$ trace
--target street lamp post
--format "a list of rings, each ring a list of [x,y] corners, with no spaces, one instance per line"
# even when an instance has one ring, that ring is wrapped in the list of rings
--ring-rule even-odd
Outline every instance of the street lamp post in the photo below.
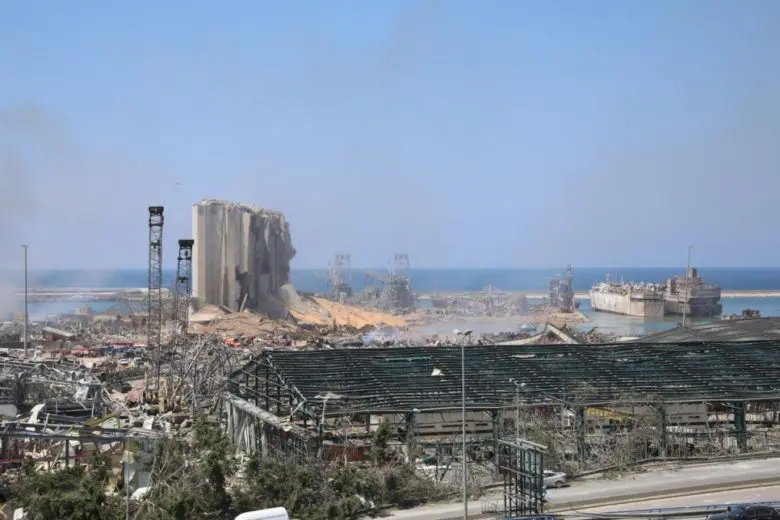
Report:
[[[682,321],[682,327],[686,327],[687,308],[689,304],[690,300],[689,295],[689,283],[691,259],[691,250],[693,246],[689,244],[688,249],[688,253],[687,266],[685,278],[685,288],[684,301]]]
[[[515,421],[515,426],[516,442],[520,437],[519,422],[520,424],[520,389],[525,386],[525,382],[518,382],[515,378],[510,378],[509,381],[510,383],[514,384],[516,390],[515,393],[515,402],[516,406]]]
[[[471,338],[472,330],[467,330],[462,332],[455,330],[456,336],[460,336],[461,358],[461,377],[462,385],[461,389],[462,395],[461,403],[462,407],[462,415],[461,419],[462,423],[462,487],[464,509],[463,510],[463,516],[464,520],[468,520],[468,502],[467,479],[467,451],[466,428],[466,383],[465,352],[466,340]]]
[[[28,245],[22,245],[24,253],[24,312],[23,335],[23,341],[24,357],[27,358],[28,352],[28,280]]]

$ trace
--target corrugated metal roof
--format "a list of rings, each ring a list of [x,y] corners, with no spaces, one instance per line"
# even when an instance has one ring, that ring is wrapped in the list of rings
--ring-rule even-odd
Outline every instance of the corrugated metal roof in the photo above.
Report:
[[[780,340],[780,317],[771,317],[767,318],[722,320],[710,323],[690,325],[683,328],[679,326],[670,330],[646,336],[637,340],[637,342],[664,343],[699,342],[705,341],[726,342],[749,342],[773,340]]]

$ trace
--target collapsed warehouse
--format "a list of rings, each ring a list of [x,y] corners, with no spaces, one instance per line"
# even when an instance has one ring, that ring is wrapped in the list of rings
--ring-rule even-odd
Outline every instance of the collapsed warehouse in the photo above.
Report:
[[[0,414],[4,417],[15,417],[19,414],[32,413],[31,422],[36,422],[35,417],[45,417],[52,422],[78,422],[102,415],[106,409],[106,397],[103,385],[93,373],[76,364],[60,361],[38,362],[25,361],[8,358],[0,358]]]
[[[63,361],[37,362],[0,358],[0,414],[3,418],[0,428],[0,475],[26,460],[33,461],[38,468],[53,469],[67,467],[89,458],[98,453],[120,456],[125,442],[133,438],[146,438],[157,434],[148,429],[126,428],[120,429],[108,427],[119,422],[109,413],[116,407],[102,382],[93,373],[81,366]]]
[[[772,449],[778,442],[772,428],[777,425],[780,402],[780,352],[777,341],[760,343],[567,345],[488,345],[465,347],[466,383],[466,440],[489,459],[496,440],[516,436],[534,439],[533,424],[545,424],[548,460],[562,466],[582,469],[605,462],[598,457],[621,438],[630,443],[623,451],[635,459],[664,455],[682,456]],[[435,458],[456,451],[461,438],[461,351],[457,346],[331,350],[314,352],[266,351],[230,376],[225,400],[230,435],[239,446],[250,453],[331,457],[338,455],[358,461],[365,456],[372,436],[382,423],[390,426],[402,450],[413,437],[417,446],[435,447]]]

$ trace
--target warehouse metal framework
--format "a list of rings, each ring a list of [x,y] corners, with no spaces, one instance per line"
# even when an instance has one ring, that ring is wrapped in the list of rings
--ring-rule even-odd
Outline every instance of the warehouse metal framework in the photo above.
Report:
[[[669,435],[683,443],[709,434],[692,433],[690,421],[683,429],[667,420],[683,403],[706,404],[727,412],[715,421],[725,421],[739,451],[749,450],[747,412],[769,407],[775,411],[772,426],[778,423],[780,396],[780,341],[761,342],[664,344],[654,343],[624,343],[604,345],[484,345],[465,347],[465,408],[467,413],[469,450],[462,460],[474,460],[472,450],[484,450],[487,445],[496,473],[504,476],[504,513],[519,515],[542,513],[544,493],[542,478],[546,454],[544,447],[522,440],[520,408],[553,411],[552,416],[571,415],[572,447],[581,463],[585,461],[590,448],[586,415],[594,410],[606,410],[609,431],[626,431],[625,406],[642,408],[655,416],[661,454],[671,445]],[[392,422],[399,444],[434,447],[437,460],[445,434],[453,441],[460,435],[460,428],[448,430],[425,423],[425,418],[438,417],[454,422],[461,421],[461,346],[337,349],[314,351],[266,351],[230,375],[223,402],[227,409],[229,433],[242,449],[267,455],[324,457],[334,444],[340,448],[339,457],[357,443],[368,441],[379,424]],[[712,414],[706,413],[696,426],[709,429]],[[458,443],[451,441],[453,457]],[[507,415],[513,428],[506,430]]]
[[[516,395],[515,381],[523,382],[522,402],[532,406],[566,406],[575,411],[577,423],[583,422],[585,407],[625,404],[652,403],[662,416],[665,405],[684,403],[727,403],[732,408],[740,447],[746,448],[745,413],[747,403],[775,403],[780,401],[780,341],[746,343],[649,344],[645,343],[625,343],[609,345],[482,345],[466,347],[466,409],[487,412],[498,419],[501,411],[512,408]],[[419,413],[457,411],[461,406],[461,359],[459,346],[337,349],[310,352],[284,351],[266,351],[230,376],[228,386],[230,394],[292,424],[311,431],[322,441],[329,419],[347,415],[363,420],[368,434],[371,416],[395,414],[402,416],[411,424]]]
[[[466,400],[468,409],[490,410],[505,407],[515,388],[510,379],[525,382],[525,397],[541,403],[548,402],[550,396],[580,405],[609,404],[631,392],[639,403],[644,395],[654,395],[656,401],[671,403],[720,400],[739,401],[774,400],[780,398],[780,341],[746,343],[571,345],[540,346],[530,345],[481,345],[466,347]],[[289,408],[291,399],[297,413],[315,420],[324,415],[337,415],[346,409],[366,413],[407,413],[413,410],[459,409],[461,405],[461,347],[426,347],[337,349],[316,351],[266,351],[230,376],[231,388],[259,406],[281,405]],[[576,402],[571,401],[579,387],[590,389]],[[247,378],[260,379],[258,387],[242,385]]]

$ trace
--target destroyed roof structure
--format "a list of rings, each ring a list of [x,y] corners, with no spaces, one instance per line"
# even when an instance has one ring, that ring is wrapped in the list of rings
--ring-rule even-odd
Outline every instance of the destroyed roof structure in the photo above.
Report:
[[[285,317],[285,304],[278,296],[278,289],[289,282],[290,261],[295,255],[288,224],[283,213],[255,206],[215,200],[205,200],[193,206],[192,215],[193,237],[195,241],[193,251],[193,296],[201,304],[223,305],[234,311],[249,309],[259,311],[271,317]]]
[[[780,317],[768,317],[766,318],[722,320],[709,323],[690,325],[685,327],[679,326],[669,330],[649,335],[636,341],[640,342],[669,343],[718,341],[723,342],[746,342],[769,341],[780,341]]]
[[[504,411],[512,415],[518,407],[548,411],[538,413],[570,417],[568,428],[575,428],[576,449],[585,454],[585,419],[618,413],[673,416],[686,428],[713,428],[712,424],[728,424],[719,430],[735,438],[740,450],[748,450],[748,436],[744,418],[748,410],[771,409],[780,399],[780,341],[752,343],[711,343],[703,344],[625,343],[602,345],[474,345],[465,347],[467,428],[472,440],[503,435]],[[312,455],[321,442],[344,442],[344,424],[350,425],[350,439],[369,438],[379,424],[388,423],[393,431],[415,431],[419,435],[436,438],[430,442],[449,442],[461,432],[461,347],[451,346],[338,349],[309,352],[265,351],[231,375],[222,401],[226,408],[228,435],[247,452],[270,449]],[[728,414],[707,415],[725,402],[743,419],[728,419]],[[762,415],[750,421],[767,421]]]
[[[577,385],[586,385],[590,391],[583,404],[596,404],[613,400],[617,393],[630,391],[639,397],[650,393],[662,401],[691,401],[714,398],[736,400],[780,397],[780,350],[777,343],[756,343],[747,348],[740,344],[709,344],[698,348],[685,345],[620,343],[613,345],[559,345],[554,347],[522,345],[469,346],[465,349],[467,372],[467,408],[487,409],[504,406],[508,397],[514,395],[514,387],[510,379],[527,382],[527,396],[543,402],[548,396],[570,399]],[[430,409],[459,409],[461,405],[461,347],[428,347],[340,349],[307,352],[285,351],[267,351],[232,377],[233,389],[240,383],[241,373],[258,365],[281,377],[290,391],[301,399],[303,408],[313,408],[320,412],[326,401],[328,414],[345,407],[363,412],[407,412]],[[724,378],[725,370],[751,374],[750,378]]]

